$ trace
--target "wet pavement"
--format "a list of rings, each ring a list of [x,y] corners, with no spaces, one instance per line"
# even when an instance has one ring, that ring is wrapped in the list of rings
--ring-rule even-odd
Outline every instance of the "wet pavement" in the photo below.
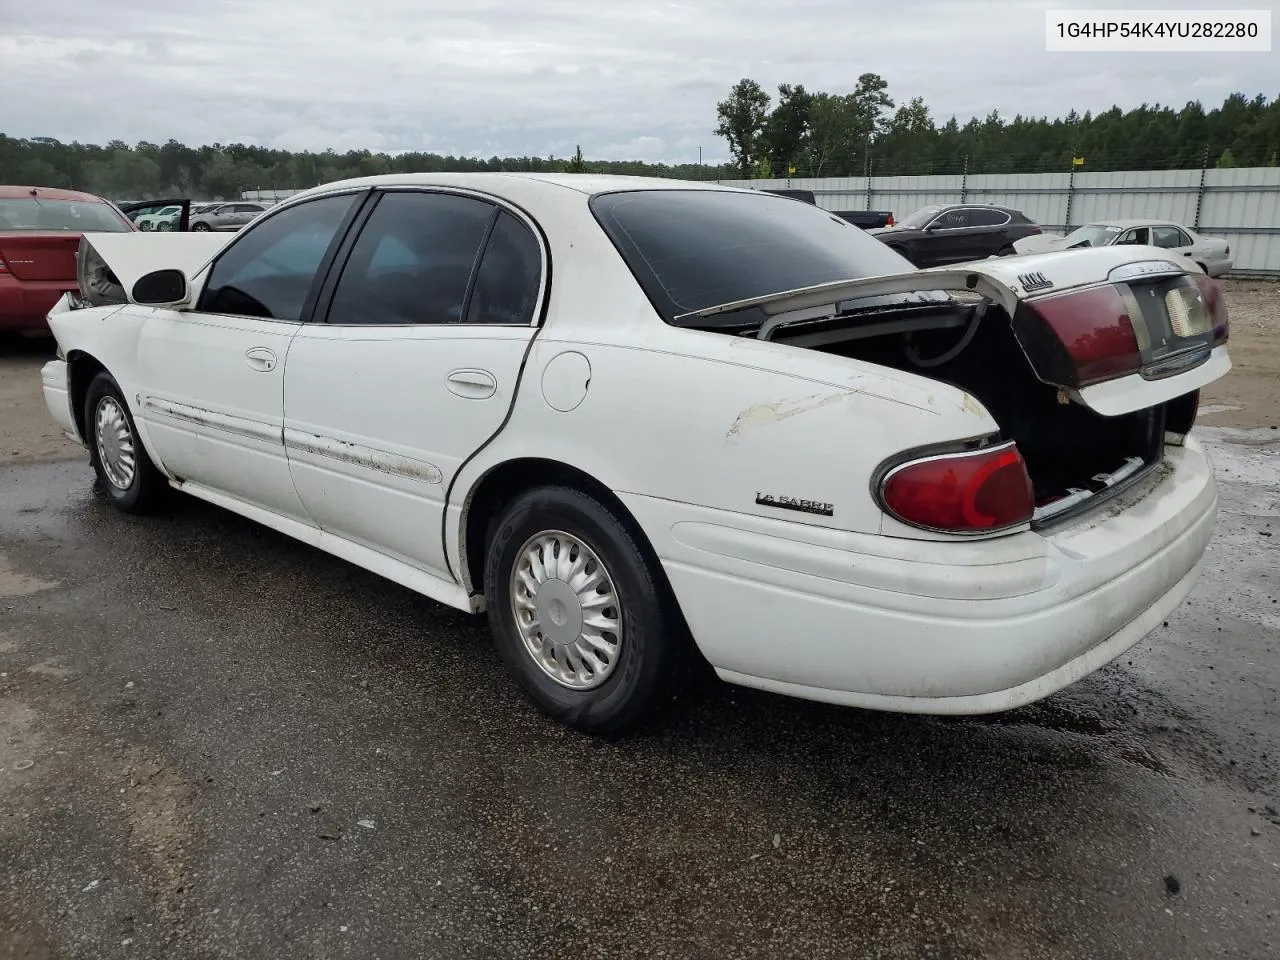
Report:
[[[1175,958],[1280,957],[1280,543],[1280,432],[1211,430],[1224,507],[1206,571],[1190,601],[1122,660],[1046,702],[998,717],[947,720],[834,709],[714,685],[661,729],[623,743],[596,742],[543,719],[519,695],[489,648],[483,624],[218,509],[185,499],[161,518],[127,518],[97,498],[83,461],[0,467],[0,958],[421,958],[594,957]]]

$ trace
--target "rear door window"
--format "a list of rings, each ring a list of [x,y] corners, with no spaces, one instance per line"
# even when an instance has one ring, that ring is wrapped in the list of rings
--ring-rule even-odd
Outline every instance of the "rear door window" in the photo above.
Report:
[[[1172,249],[1190,245],[1190,240],[1176,227],[1171,225],[1152,227],[1152,245],[1163,248]]]
[[[992,227],[1006,225],[1011,219],[1007,213],[1001,210],[990,208],[974,208],[967,211],[970,225],[977,227]]]
[[[466,298],[481,250],[497,212],[496,206],[477,198],[444,193],[390,192],[381,198],[353,246],[334,293],[326,321],[332,324],[437,324],[462,322],[467,310]]]

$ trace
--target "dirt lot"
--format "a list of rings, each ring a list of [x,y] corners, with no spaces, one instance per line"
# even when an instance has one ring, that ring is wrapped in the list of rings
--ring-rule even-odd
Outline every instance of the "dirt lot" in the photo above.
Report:
[[[1202,423],[1208,426],[1256,427],[1280,425],[1280,282],[1229,280],[1224,282],[1231,325],[1231,352],[1234,369],[1225,379],[1205,392],[1202,402]],[[82,451],[59,434],[45,412],[39,388],[39,367],[53,356],[52,340],[18,341],[0,341],[0,465],[82,457]]]
[[[1239,427],[1243,428],[1280,426],[1280,283],[1267,281],[1228,280],[1224,282],[1231,328],[1229,348],[1233,364],[1233,372],[1203,394],[1201,422],[1208,426]]]

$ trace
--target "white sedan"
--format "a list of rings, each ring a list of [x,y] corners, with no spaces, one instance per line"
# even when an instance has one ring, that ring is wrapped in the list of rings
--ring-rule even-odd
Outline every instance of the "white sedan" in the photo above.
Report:
[[[496,647],[523,688],[545,712],[583,730],[616,735],[673,700],[700,657],[726,681],[818,701],[895,711],[953,714],[999,712],[1046,696],[1118,657],[1166,617],[1192,589],[1214,526],[1217,500],[1212,470],[1192,430],[1199,390],[1228,371],[1226,311],[1214,280],[1149,250],[1093,249],[920,271],[858,228],[817,208],[765,193],[654,179],[524,174],[438,174],[350,180],[313,189],[274,208],[240,234],[88,235],[80,255],[82,300],[64,299],[49,317],[60,351],[42,372],[50,415],[85,446],[106,496],[128,512],[152,511],[175,488],[237,512],[464,611],[487,614]]]
[[[155,211],[139,215],[135,220],[135,224],[140,231],[170,231],[174,230],[181,216],[182,207],[177,205],[170,205]]]
[[[1015,254],[1027,254],[1089,247],[1112,246],[1152,246],[1168,252],[1164,255],[1186,258],[1209,276],[1218,277],[1228,273],[1233,265],[1229,244],[1225,240],[1203,236],[1180,224],[1159,220],[1105,220],[1087,224],[1061,237],[1043,235],[1023,238],[1013,243]]]

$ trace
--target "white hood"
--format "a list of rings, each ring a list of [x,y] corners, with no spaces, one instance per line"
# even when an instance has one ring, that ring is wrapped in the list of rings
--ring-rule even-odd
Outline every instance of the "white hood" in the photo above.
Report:
[[[1065,237],[1052,235],[1040,234],[1017,239],[1013,244],[1015,252],[1020,255],[1048,252],[1066,249]]]
[[[128,233],[87,233],[83,235],[77,256],[78,280],[82,297],[95,305],[132,302],[130,293],[139,278],[155,270],[180,269],[189,280],[202,270],[235,234],[214,232],[132,232]]]

